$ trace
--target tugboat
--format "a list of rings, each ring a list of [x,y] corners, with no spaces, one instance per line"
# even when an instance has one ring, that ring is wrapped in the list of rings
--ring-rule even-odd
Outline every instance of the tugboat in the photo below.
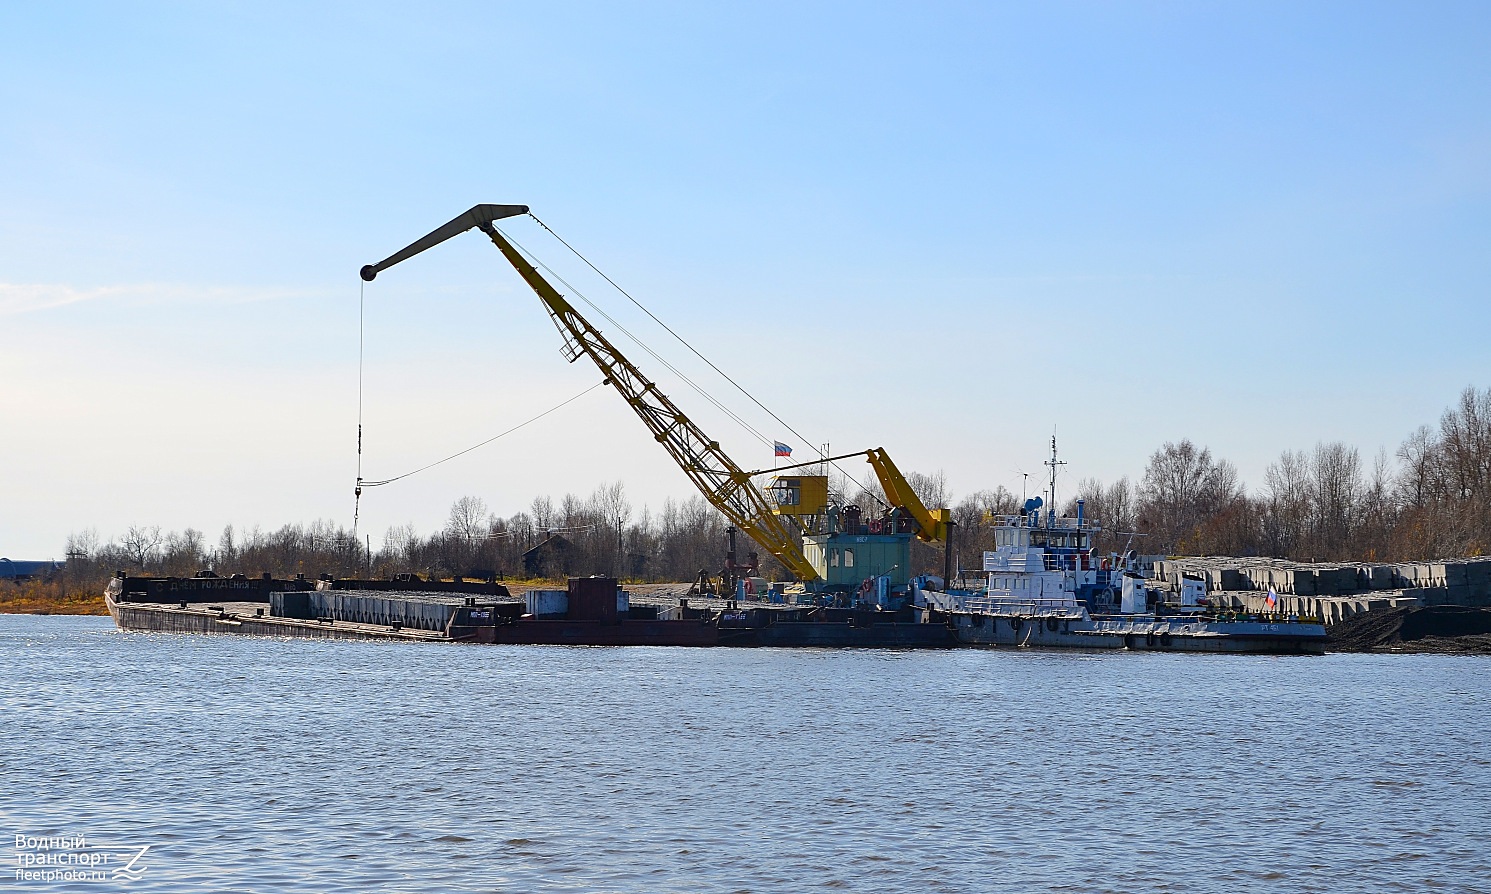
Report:
[[[934,616],[944,616],[960,642],[967,645],[1271,654],[1324,654],[1326,631],[1319,619],[1281,614],[1257,614],[1216,611],[1207,598],[1205,580],[1187,575],[1178,592],[1157,586],[1143,572],[1133,551],[1096,557],[1092,543],[1101,526],[1084,517],[1084,502],[1078,499],[1076,517],[1058,516],[1055,511],[1056,440],[1053,435],[1049,505],[1040,496],[1027,500],[1018,514],[992,516],[995,549],[982,554],[986,585],[977,590],[916,591],[915,600]]]

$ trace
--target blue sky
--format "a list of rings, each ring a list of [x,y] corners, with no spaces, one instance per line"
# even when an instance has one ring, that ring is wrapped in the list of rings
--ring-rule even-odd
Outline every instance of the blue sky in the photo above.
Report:
[[[1055,427],[1073,477],[1136,475],[1158,444],[1188,436],[1235,462],[1252,486],[1281,450],[1344,439],[1371,455],[1436,417],[1465,385],[1491,386],[1486,340],[1491,181],[1490,9],[1483,5],[1064,3],[951,5],[461,4],[138,4],[48,4],[0,6],[0,333],[0,553],[23,559],[60,555],[67,532],[92,526],[107,538],[136,523],[206,530],[328,518],[350,524],[355,442],[358,270],[478,202],[522,202],[807,436],[843,449],[885,445],[905,468],[945,472],[956,494],[1019,481],[1037,469]],[[599,377],[561,359],[550,322],[490,244],[471,233],[388,272],[367,288],[365,410],[368,476],[391,476],[479,441],[576,393]],[[363,530],[410,522],[433,531],[455,498],[473,493],[506,516],[539,494],[582,493],[621,478],[638,508],[690,490],[616,395],[598,391],[513,437],[367,497]],[[789,437],[578,266],[530,221],[508,231],[766,433]],[[656,367],[638,362],[748,466],[770,465],[770,452]]]

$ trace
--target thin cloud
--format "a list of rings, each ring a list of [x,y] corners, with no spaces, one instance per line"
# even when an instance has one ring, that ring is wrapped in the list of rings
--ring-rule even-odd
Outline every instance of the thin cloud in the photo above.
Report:
[[[235,304],[292,298],[303,299],[324,294],[321,290],[203,286],[166,283],[162,284],[147,283],[83,288],[61,283],[0,283],[0,317],[38,312],[82,302],[95,301],[127,301],[138,304],[190,303],[197,304]]]

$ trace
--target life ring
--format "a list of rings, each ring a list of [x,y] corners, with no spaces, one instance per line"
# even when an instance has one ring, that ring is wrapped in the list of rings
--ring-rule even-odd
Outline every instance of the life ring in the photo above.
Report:
[[[869,533],[874,534],[882,533],[884,525],[880,519],[872,519],[868,524]]]

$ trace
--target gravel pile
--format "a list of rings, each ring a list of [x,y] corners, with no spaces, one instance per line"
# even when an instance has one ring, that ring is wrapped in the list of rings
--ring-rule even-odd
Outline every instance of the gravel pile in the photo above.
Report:
[[[1491,654],[1491,608],[1442,605],[1370,612],[1352,617],[1329,627],[1329,648],[1334,651],[1351,652],[1418,652]]]

